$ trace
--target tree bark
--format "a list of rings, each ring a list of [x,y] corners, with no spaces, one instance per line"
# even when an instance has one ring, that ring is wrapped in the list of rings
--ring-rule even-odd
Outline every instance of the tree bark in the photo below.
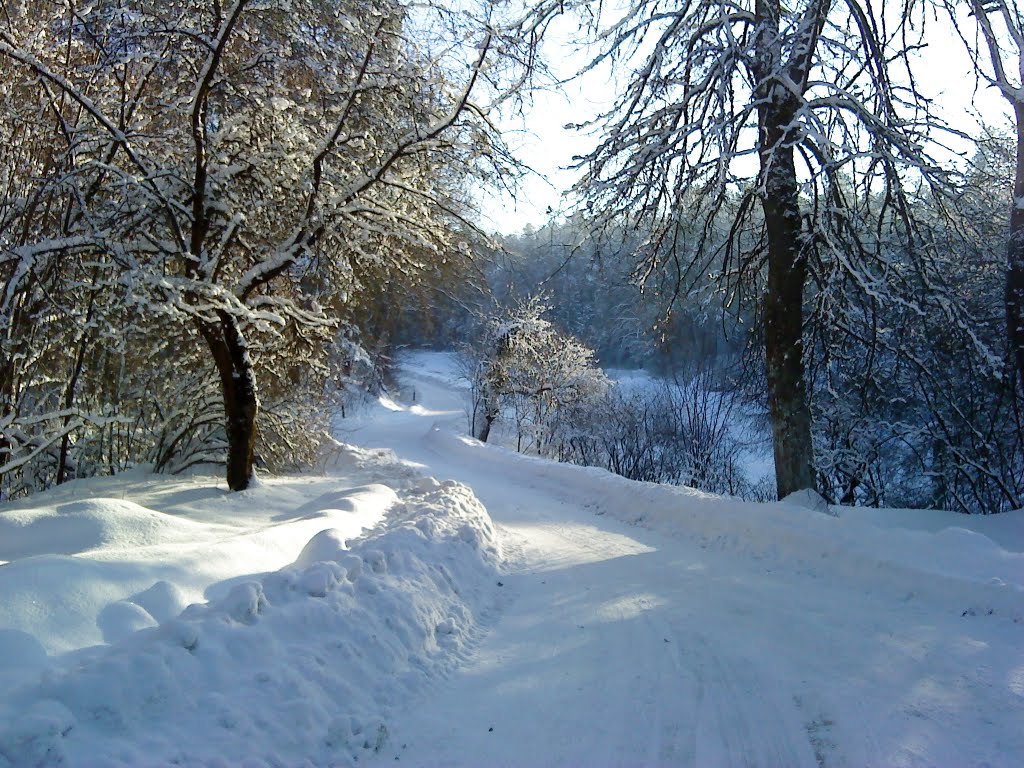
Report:
[[[767,237],[767,288],[764,303],[764,331],[769,405],[778,496],[782,498],[796,491],[816,487],[811,430],[811,416],[804,375],[803,344],[803,302],[808,263],[801,251],[803,241],[799,195],[793,149],[799,138],[794,127],[800,99],[779,81],[782,69],[779,29],[780,6],[778,0],[757,0],[756,11],[758,16],[757,61],[759,139],[758,150],[760,165],[759,187]]]
[[[491,427],[494,419],[489,414],[485,414],[483,422],[476,437],[481,442],[486,443],[488,440]]]
[[[1005,303],[1006,307],[1007,334],[1010,350],[1017,368],[1017,377],[1024,395],[1024,103],[1014,101],[1017,139],[1015,176],[1006,250],[1007,266]]]
[[[225,411],[225,427],[228,446],[226,473],[228,487],[233,491],[241,491],[249,487],[253,476],[256,419],[258,412],[258,400],[255,373],[244,339],[235,319],[225,312],[220,312],[218,323],[199,322],[199,329],[212,354],[220,377]]]
[[[483,412],[482,416],[483,422],[480,426],[476,437],[480,442],[487,443],[492,425],[497,418],[500,412],[500,408],[498,404],[498,397],[491,387],[489,383],[484,383],[484,392],[481,405]]]
[[[764,331],[769,402],[778,495],[780,499],[793,492],[816,486],[811,433],[811,417],[804,375],[802,326],[803,322],[803,296],[807,270],[806,262],[799,252],[801,236],[798,196],[792,149],[774,152],[762,204],[768,237],[768,284],[764,307]]]

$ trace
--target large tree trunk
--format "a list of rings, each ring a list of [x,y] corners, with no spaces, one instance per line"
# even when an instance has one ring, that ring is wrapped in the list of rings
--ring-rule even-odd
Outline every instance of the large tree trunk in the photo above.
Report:
[[[806,260],[801,252],[802,236],[799,195],[794,158],[794,128],[799,99],[780,82],[782,67],[779,34],[779,0],[758,0],[756,7],[758,17],[757,47],[759,94],[758,117],[759,121],[760,199],[765,219],[768,257],[767,291],[764,302],[764,331],[769,402],[778,496],[782,498],[795,491],[815,487],[810,410],[804,376],[803,345],[803,295],[807,272]]]
[[[225,426],[228,445],[226,474],[229,488],[233,491],[241,491],[249,487],[253,474],[256,418],[258,413],[258,401],[255,374],[243,337],[235,319],[222,311],[218,323],[199,323],[200,331],[212,354],[220,377],[225,411]]]
[[[782,498],[795,491],[815,487],[810,411],[804,377],[802,332],[804,287],[807,271],[806,263],[800,252],[800,226],[798,194],[791,149],[774,152],[762,201],[768,238],[768,283],[764,306],[764,331],[769,402],[778,495]]]
[[[1017,142],[1016,165],[1009,229],[1006,249],[1007,263],[1006,290],[1006,312],[1009,347],[1016,364],[1018,381],[1024,389],[1024,102],[1013,102],[1016,119]]]

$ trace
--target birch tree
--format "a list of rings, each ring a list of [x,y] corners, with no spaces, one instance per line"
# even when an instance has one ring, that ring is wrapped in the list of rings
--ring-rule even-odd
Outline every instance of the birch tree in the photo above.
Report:
[[[710,274],[718,281],[728,305],[749,300],[760,310],[779,497],[816,485],[804,347],[809,291],[831,268],[845,271],[861,291],[888,293],[887,281],[902,268],[890,261],[892,240],[901,242],[900,253],[921,253],[915,225],[915,192],[942,185],[944,174],[927,150],[934,119],[916,87],[911,67],[916,49],[923,45],[923,13],[914,3],[893,11],[855,0],[683,0],[634,0],[617,16],[593,19],[600,51],[589,67],[610,66],[621,84],[612,108],[584,127],[598,132],[599,145],[581,161],[585,174],[577,189],[593,212],[612,226],[629,222],[652,235],[640,253],[640,275],[670,266],[677,274],[677,291]],[[907,269],[922,276],[930,267],[920,259]],[[544,6],[538,14],[556,14],[566,3]],[[576,3],[581,14],[594,13],[590,3]]]

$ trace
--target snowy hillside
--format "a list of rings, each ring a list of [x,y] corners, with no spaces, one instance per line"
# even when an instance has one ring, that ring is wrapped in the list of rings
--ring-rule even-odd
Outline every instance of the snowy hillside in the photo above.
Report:
[[[339,448],[319,476],[264,479],[257,488],[229,495],[216,477],[162,478],[139,473],[72,483],[0,510],[0,767],[46,765],[331,765],[379,764],[494,766],[1016,766],[1024,764],[1024,514],[983,517],[895,510],[844,510],[838,518],[793,504],[754,505],[683,489],[631,482],[607,473],[526,457],[465,438],[464,401],[448,355],[419,353],[405,358],[402,391],[356,419],[338,421]]]

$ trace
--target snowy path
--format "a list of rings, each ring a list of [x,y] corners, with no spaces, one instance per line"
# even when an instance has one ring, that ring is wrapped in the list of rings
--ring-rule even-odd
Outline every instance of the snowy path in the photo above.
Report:
[[[631,517],[629,509],[611,509],[602,485],[570,481],[576,467],[539,473],[539,463],[459,440],[432,425],[459,430],[463,418],[458,394],[435,374],[408,374],[420,405],[375,420],[347,438],[364,446],[387,447],[437,477],[469,484],[501,529],[511,561],[504,583],[508,605],[469,662],[422,700],[397,713],[382,759],[416,765],[726,766],[1011,765],[1024,751],[1024,717],[1017,732],[999,714],[1024,712],[1024,664],[1020,621],[1002,620],[997,628],[962,616],[958,605],[938,605],[899,583],[885,587],[885,579],[849,580],[849,572],[789,565],[784,558],[738,556],[686,537],[669,537],[614,519]]]

